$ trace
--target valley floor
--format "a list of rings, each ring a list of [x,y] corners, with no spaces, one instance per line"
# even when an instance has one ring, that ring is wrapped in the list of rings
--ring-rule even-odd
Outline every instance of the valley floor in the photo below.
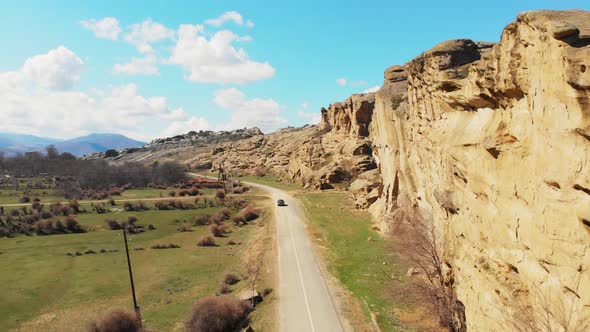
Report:
[[[77,215],[78,222],[89,229],[88,233],[44,236],[29,236],[19,235],[14,238],[0,238],[0,260],[2,267],[0,282],[3,286],[0,304],[0,331],[84,331],[89,322],[115,308],[133,309],[123,240],[121,231],[107,229],[103,220],[110,218],[125,220],[132,214],[139,219],[138,224],[145,225],[153,224],[156,229],[129,236],[130,251],[139,305],[147,327],[159,331],[182,331],[192,306],[199,298],[216,293],[225,274],[229,272],[246,273],[249,254],[265,251],[271,258],[263,256],[265,266],[256,288],[273,290],[275,286],[273,258],[273,217],[266,212],[269,205],[268,198],[253,190],[246,196],[239,196],[264,208],[261,218],[247,226],[237,227],[232,225],[226,237],[214,238],[218,246],[208,247],[197,246],[197,240],[210,233],[209,226],[189,226],[190,231],[178,232],[179,225],[188,225],[198,215],[213,214],[221,210],[223,206],[183,210],[128,212],[122,211],[99,214],[93,212]],[[252,323],[256,330],[275,330],[274,323],[263,317],[273,316],[275,295],[271,292],[252,317]],[[129,191],[129,199],[153,197],[154,193]],[[181,248],[153,250],[153,245],[173,243]],[[230,288],[236,294],[248,286],[245,280]],[[97,253],[71,257],[65,254],[77,252],[84,253],[89,250]],[[230,239],[238,244],[228,245]]]

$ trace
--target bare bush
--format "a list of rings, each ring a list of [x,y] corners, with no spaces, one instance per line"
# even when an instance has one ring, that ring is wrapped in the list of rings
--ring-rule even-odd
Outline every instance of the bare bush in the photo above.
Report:
[[[396,248],[402,258],[406,259],[421,273],[419,278],[414,279],[414,284],[424,298],[429,302],[439,318],[440,324],[452,331],[466,331],[464,305],[458,300],[453,289],[453,277],[449,275],[452,271],[446,268],[443,256],[443,249],[437,236],[435,227],[432,223],[425,220],[414,207],[404,209],[400,208],[396,212],[397,218],[394,229],[394,238]]]
[[[199,240],[197,244],[199,246],[205,246],[203,247],[212,246],[216,246],[216,244],[214,238],[211,236],[205,236]]]
[[[152,245],[151,248],[154,249],[167,249],[180,248],[180,246],[172,243],[168,244],[160,244]]]
[[[215,196],[218,200],[223,201],[225,200],[226,196],[225,192],[223,191],[225,190],[220,189],[216,192]]]
[[[210,296],[202,299],[196,303],[193,307],[191,315],[189,319],[186,323],[186,329],[190,332],[220,332],[235,331],[239,330],[247,324],[248,316],[253,308],[246,302],[230,296],[225,295],[223,296]]]
[[[223,237],[225,232],[225,230],[222,226],[214,225],[211,225],[210,230],[211,234],[215,237]]]
[[[138,332],[143,331],[141,324],[136,314],[132,312],[127,311],[118,309],[111,312],[102,318],[96,321],[91,323],[88,329],[91,332]]]
[[[211,216],[207,214],[203,215],[200,215],[195,218],[195,220],[194,224],[197,226],[202,226],[211,224]]]
[[[498,323],[503,329],[518,332],[553,332],[557,331],[570,332],[584,332],[590,330],[590,316],[583,316],[583,312],[576,304],[576,300],[577,296],[568,292],[561,293],[555,296],[551,296],[552,292],[548,289],[542,291],[538,288],[533,288],[533,292],[524,293],[535,299],[535,304],[528,302],[529,298],[524,296],[510,296],[510,305],[500,308],[501,319]]]
[[[223,281],[224,283],[229,285],[233,285],[241,281],[241,278],[235,273],[227,273],[224,277]]]

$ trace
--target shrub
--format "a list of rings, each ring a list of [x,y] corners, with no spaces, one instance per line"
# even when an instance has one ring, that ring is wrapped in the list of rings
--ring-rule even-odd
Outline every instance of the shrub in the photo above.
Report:
[[[73,201],[68,202],[68,206],[75,214],[80,213],[80,207],[79,203],[75,200],[71,200]]]
[[[225,229],[221,226],[215,225],[215,224],[210,227],[211,234],[215,237],[223,237],[224,235]]]
[[[171,243],[169,244],[157,244],[150,247],[153,249],[166,249],[179,248],[181,247],[175,244]]]
[[[51,212],[47,211],[42,211],[40,215],[41,219],[48,219],[53,217],[53,214]]]
[[[186,324],[187,331],[192,332],[200,332],[204,331],[211,332],[215,332],[236,331],[246,325],[249,313],[252,311],[252,307],[246,302],[230,296],[225,295],[223,296],[210,296],[202,299],[196,303],[193,307],[191,315]]]
[[[176,196],[176,192],[173,190],[172,189],[169,193],[169,196],[174,197]]]
[[[228,208],[225,208],[221,210],[220,213],[221,214],[223,215],[224,219],[228,220],[229,218],[230,220],[231,212]]]
[[[109,198],[109,204],[112,206],[116,206],[116,204],[115,200],[111,198],[110,200]]]
[[[194,187],[190,189],[190,196],[196,196],[200,194],[200,191],[196,188]]]
[[[109,228],[109,229],[114,230],[118,230],[122,229],[122,228],[121,224],[117,221],[113,219],[106,219],[105,222]]]
[[[138,221],[138,218],[135,216],[128,216],[128,221],[127,219],[128,224],[133,225]]]
[[[210,220],[215,224],[218,225],[220,225],[225,219],[224,215],[219,213],[216,213],[216,214],[212,216]]]
[[[141,323],[135,313],[118,309],[111,312],[104,317],[96,321],[91,323],[89,327],[89,331],[94,332],[137,332],[142,331]]]
[[[227,273],[224,277],[223,283],[230,285],[233,285],[241,281],[241,279],[237,274],[233,273]]]
[[[32,204],[32,209],[39,211],[41,211],[43,208],[43,204],[39,203],[41,202],[35,201]]]
[[[177,229],[177,231],[182,232],[188,232],[192,231],[192,230],[189,225],[188,225],[182,224],[184,225],[180,225]]]
[[[232,239],[231,239],[226,243],[229,245],[236,245],[237,243]]]
[[[84,254],[95,254],[97,253],[93,250],[89,249],[85,251]]]
[[[84,232],[84,231],[79,224],[75,217],[71,216],[68,216],[65,220],[65,226],[68,231],[75,233],[79,233]]]
[[[107,250],[103,248],[104,249],[100,249],[100,253],[107,253],[108,251]]]
[[[149,224],[147,228],[147,229],[151,231],[151,230],[155,230],[156,228],[153,224]]]
[[[107,210],[104,205],[105,204],[100,203],[96,203],[98,204],[95,204],[94,208],[97,214],[103,214],[107,212]]]
[[[199,246],[205,246],[203,247],[212,246],[216,246],[216,244],[214,238],[210,236],[205,236],[196,244]]]
[[[205,215],[200,215],[195,218],[195,220],[194,224],[198,226],[199,225],[203,226],[205,225],[209,225],[211,222],[211,216],[207,214],[203,214]]]
[[[35,202],[39,203],[41,201],[39,197],[35,197],[33,200],[33,202]]]
[[[215,196],[218,200],[222,201],[225,200],[226,196],[224,191],[221,189],[220,189],[216,192]]]
[[[19,203],[28,203],[32,200],[31,199],[28,195],[25,195],[21,197],[19,201],[21,202]]]
[[[258,218],[260,214],[258,210],[252,205],[249,205],[241,211],[241,213],[246,221],[249,221],[247,222],[254,220]]]
[[[227,294],[231,292],[230,288],[227,284],[223,283],[222,283],[219,288],[219,289],[217,293],[218,295]]]

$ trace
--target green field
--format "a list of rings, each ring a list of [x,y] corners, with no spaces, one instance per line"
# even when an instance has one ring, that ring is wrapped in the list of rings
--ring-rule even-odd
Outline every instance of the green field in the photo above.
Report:
[[[111,212],[99,215],[95,213],[79,214],[77,218],[80,224],[90,229],[89,233],[45,236],[28,236],[20,235],[14,238],[0,238],[0,260],[3,272],[0,276],[0,283],[3,287],[0,303],[0,330],[5,331],[16,329],[24,331],[83,331],[88,322],[113,308],[132,308],[128,274],[121,231],[108,230],[103,220],[110,218],[125,220],[130,215],[136,216],[140,225],[154,224],[157,229],[140,234],[130,236],[130,247],[139,304],[147,327],[162,331],[181,330],[193,303],[203,296],[215,293],[225,272],[242,270],[241,257],[247,246],[251,233],[260,227],[255,226],[231,227],[231,233],[225,238],[216,239],[218,247],[200,247],[195,244],[203,236],[209,233],[209,226],[192,227],[192,232],[178,232],[177,228],[183,220],[192,221],[198,214],[213,213],[223,207],[186,210],[127,212]],[[150,249],[152,245],[170,243],[181,245],[179,249]],[[73,257],[67,256],[68,252],[84,252],[90,249],[98,253]],[[248,200],[259,202],[264,198],[249,195]],[[226,244],[230,238],[241,244],[232,246]],[[101,249],[114,250],[119,252],[99,253]],[[151,190],[142,197],[149,197],[154,194]],[[242,282],[235,287],[243,287]]]
[[[0,204],[13,204],[20,203],[20,199],[26,194],[32,199],[36,197],[40,198],[42,202],[56,202],[64,199],[56,194],[55,190],[51,189],[31,189],[23,191],[23,190],[4,189],[0,189]]]
[[[316,240],[320,240],[323,246],[327,246],[329,250],[328,265],[330,270],[353,295],[359,299],[366,318],[369,322],[371,312],[377,315],[377,321],[382,331],[398,331],[392,313],[394,309],[399,309],[387,295],[386,286],[393,283],[392,278],[403,278],[407,270],[397,262],[394,255],[388,253],[386,241],[376,232],[371,230],[371,215],[367,212],[354,210],[348,194],[343,192],[306,192],[298,195],[306,209],[310,223],[310,230]]]

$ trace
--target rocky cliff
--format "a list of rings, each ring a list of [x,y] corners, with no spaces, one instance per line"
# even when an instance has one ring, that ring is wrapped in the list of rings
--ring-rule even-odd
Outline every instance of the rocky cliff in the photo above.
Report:
[[[438,240],[443,244],[444,264],[448,281],[465,309],[465,326],[471,331],[502,331],[528,325],[527,330],[543,330],[543,321],[550,320],[554,326],[569,324],[568,332],[590,316],[590,69],[590,13],[581,11],[536,11],[522,14],[503,31],[500,41],[496,44],[457,40],[441,43],[404,65],[386,69],[382,88],[376,93],[356,95],[323,109],[321,125],[286,129],[267,135],[260,133],[202,144],[161,148],[165,142],[157,142],[143,150],[123,154],[118,160],[178,159],[193,168],[202,169],[223,162],[228,170],[243,173],[272,171],[285,180],[301,183],[305,187],[327,189],[342,186],[351,192],[358,208],[368,208],[376,217],[380,230],[388,234],[400,216],[414,210],[435,227]]]
[[[570,329],[590,317],[590,141],[590,71],[590,13],[579,11],[538,11],[520,14],[516,21],[506,27],[498,44],[481,44],[466,40],[449,41],[438,45],[401,67],[392,67],[386,71],[383,88],[376,94],[369,134],[382,177],[382,193],[370,209],[381,218],[382,227],[387,228],[400,210],[412,205],[434,223],[445,246],[445,257],[454,280],[454,288],[465,309],[467,328],[474,331],[504,330],[525,312],[535,320],[549,313],[557,321],[570,314]]]

